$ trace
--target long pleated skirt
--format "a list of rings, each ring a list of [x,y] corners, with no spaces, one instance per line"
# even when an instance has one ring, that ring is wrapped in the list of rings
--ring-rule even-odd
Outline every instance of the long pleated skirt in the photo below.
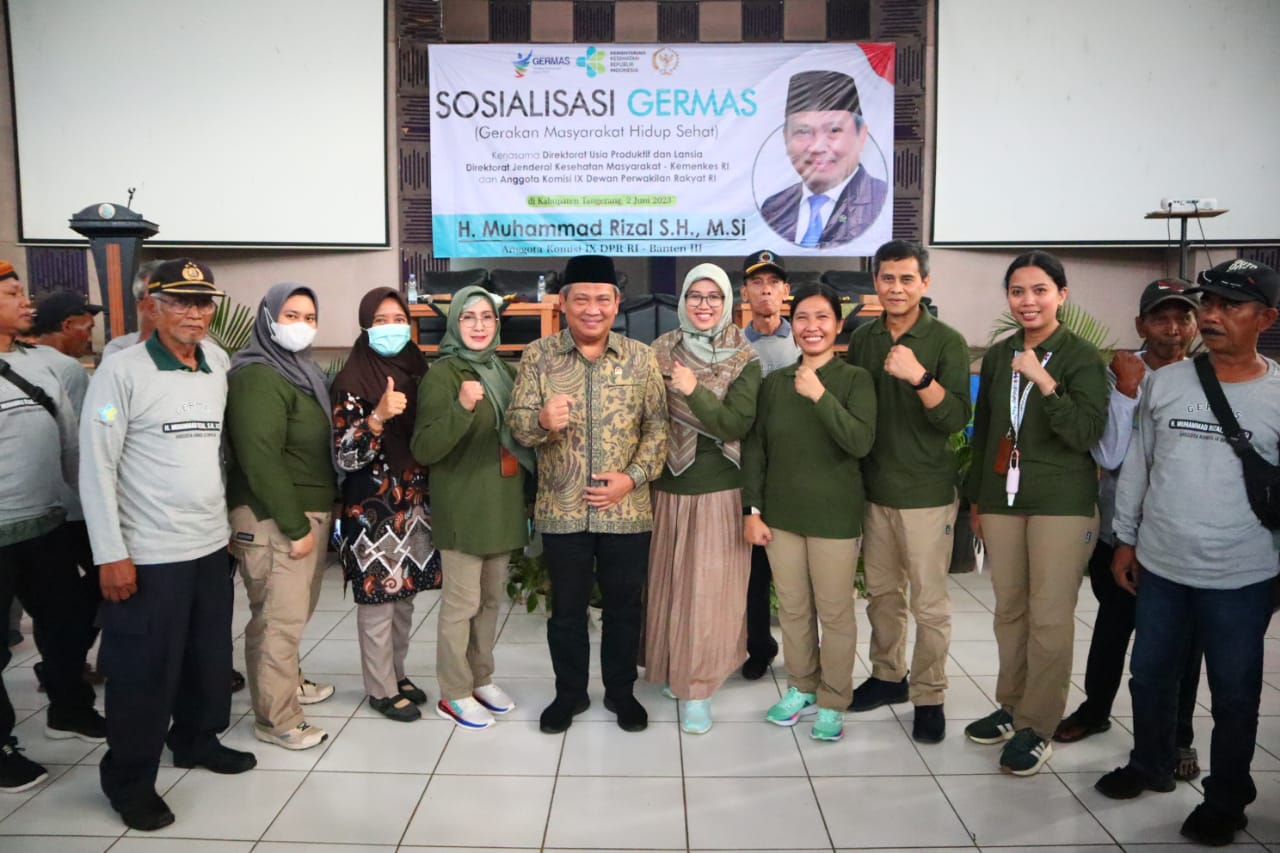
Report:
[[[669,684],[677,697],[684,699],[707,699],[746,658],[746,598],[750,567],[750,546],[744,541],[740,491],[735,489],[699,495],[680,495],[654,490],[654,524],[650,552],[644,655],[647,681]]]

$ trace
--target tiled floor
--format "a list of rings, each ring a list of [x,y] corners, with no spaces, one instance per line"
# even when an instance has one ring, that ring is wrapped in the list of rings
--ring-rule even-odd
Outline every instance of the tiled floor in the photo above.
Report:
[[[1124,803],[1109,802],[1091,789],[1098,775],[1126,760],[1132,714],[1126,691],[1116,701],[1117,724],[1105,735],[1056,750],[1049,769],[1027,780],[1004,776],[996,768],[997,749],[966,743],[960,729],[991,709],[997,668],[991,629],[992,594],[986,576],[953,577],[954,630],[948,699],[949,737],[939,746],[919,746],[910,739],[910,705],[848,717],[842,743],[813,743],[804,724],[791,731],[768,725],[760,719],[786,682],[780,666],[760,683],[733,678],[714,699],[715,727],[704,737],[679,732],[675,704],[641,681],[638,691],[652,718],[644,734],[624,734],[601,706],[601,687],[593,687],[593,706],[562,736],[539,733],[536,716],[554,692],[541,617],[515,608],[504,619],[497,652],[498,678],[521,706],[487,732],[462,732],[432,714],[409,726],[384,720],[363,703],[353,607],[331,566],[320,607],[304,634],[304,667],[309,677],[338,685],[335,697],[308,710],[311,721],[332,733],[326,745],[299,754],[255,742],[245,692],[236,695],[227,743],[257,753],[258,769],[235,778],[162,766],[158,785],[179,819],[158,834],[126,832],[97,789],[100,747],[43,737],[43,695],[35,690],[31,641],[18,648],[5,680],[21,720],[16,731],[29,756],[47,765],[52,779],[34,791],[0,796],[0,851],[79,853],[193,853],[433,850],[917,850],[952,848],[1015,851],[1181,850],[1178,826],[1200,796],[1194,785]],[[1273,621],[1268,640],[1261,726],[1254,768],[1259,791],[1242,849],[1280,851],[1280,621]],[[409,672],[435,699],[435,592],[419,595]],[[1095,603],[1086,586],[1081,595],[1071,706],[1077,704]],[[1209,730],[1207,687],[1202,689],[1197,741],[1206,765]],[[860,615],[858,681],[866,675],[868,627]],[[241,592],[234,630],[240,635],[247,617]],[[598,674],[598,633],[592,667]]]

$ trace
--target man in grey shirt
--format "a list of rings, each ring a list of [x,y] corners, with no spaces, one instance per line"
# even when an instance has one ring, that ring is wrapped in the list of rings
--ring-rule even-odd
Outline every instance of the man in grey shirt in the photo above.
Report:
[[[800,350],[793,338],[790,323],[781,315],[790,291],[782,258],[768,250],[761,250],[744,259],[742,296],[751,308],[751,319],[743,333],[759,355],[763,376],[774,370],[790,366],[800,357]],[[741,670],[745,679],[754,680],[762,677],[777,654],[778,646],[771,632],[771,610],[770,603],[771,569],[765,548],[753,545],[747,599],[747,659]]]
[[[140,265],[132,283],[132,294],[134,299],[139,331],[129,333],[113,338],[105,344],[102,355],[102,360],[147,339],[154,329],[154,316],[155,306],[151,299],[148,287],[151,276],[165,261],[153,260]]]
[[[1277,573],[1277,538],[1256,517],[1246,495],[1241,463],[1223,437],[1191,359],[1164,367],[1147,379],[1138,411],[1136,430],[1117,485],[1114,528],[1116,542],[1112,570],[1117,584],[1136,595],[1136,637],[1130,664],[1135,744],[1128,765],[1106,775],[1098,784],[1115,790],[1172,792],[1177,688],[1193,633],[1199,635],[1207,664],[1214,722],[1205,798],[1182,824],[1181,834],[1200,844],[1225,845],[1248,823],[1243,810],[1257,796],[1250,770],[1257,735],[1265,635],[1271,616],[1271,588]],[[1269,268],[1240,258],[1202,273],[1193,292],[1202,293],[1198,324],[1209,362],[1242,429],[1251,431],[1251,445],[1272,465],[1280,461],[1280,366],[1257,353],[1258,335],[1277,320],[1280,277]]]
[[[173,823],[174,816],[154,788],[163,745],[171,747],[175,767],[201,766],[218,773],[242,773],[256,765],[255,756],[220,745],[216,735],[229,726],[230,698],[232,586],[226,555],[229,532],[220,452],[228,366],[225,356],[205,352],[201,345],[218,297],[209,268],[187,258],[161,264],[148,285],[156,307],[154,333],[142,344],[127,349],[103,363],[91,381],[81,423],[81,492],[95,560],[100,566],[102,592],[100,665],[107,678],[108,748],[100,766],[102,788],[129,828],[152,831]]]

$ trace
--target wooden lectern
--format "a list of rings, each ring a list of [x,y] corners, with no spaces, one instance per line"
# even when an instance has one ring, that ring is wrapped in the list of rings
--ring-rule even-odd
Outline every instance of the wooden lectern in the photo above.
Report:
[[[102,303],[106,314],[104,321],[108,340],[137,329],[136,312],[131,285],[138,266],[138,251],[143,240],[158,233],[158,226],[123,205],[100,203],[84,208],[70,218],[70,228],[88,238],[98,275]]]

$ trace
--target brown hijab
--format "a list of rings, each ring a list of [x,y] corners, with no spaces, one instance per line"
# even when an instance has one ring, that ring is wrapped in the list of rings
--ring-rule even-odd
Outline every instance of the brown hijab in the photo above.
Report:
[[[427,370],[427,362],[419,348],[411,341],[398,353],[391,357],[381,356],[370,347],[367,331],[380,304],[387,298],[396,299],[408,317],[409,310],[401,294],[393,288],[384,287],[371,290],[360,300],[358,318],[362,330],[345,365],[335,378],[331,388],[331,399],[336,406],[349,394],[362,399],[371,410],[385,393],[388,377],[394,380],[396,390],[405,394],[407,402],[405,411],[385,424],[382,439],[383,452],[397,476],[418,466],[410,448],[417,406],[417,393],[419,382]]]

